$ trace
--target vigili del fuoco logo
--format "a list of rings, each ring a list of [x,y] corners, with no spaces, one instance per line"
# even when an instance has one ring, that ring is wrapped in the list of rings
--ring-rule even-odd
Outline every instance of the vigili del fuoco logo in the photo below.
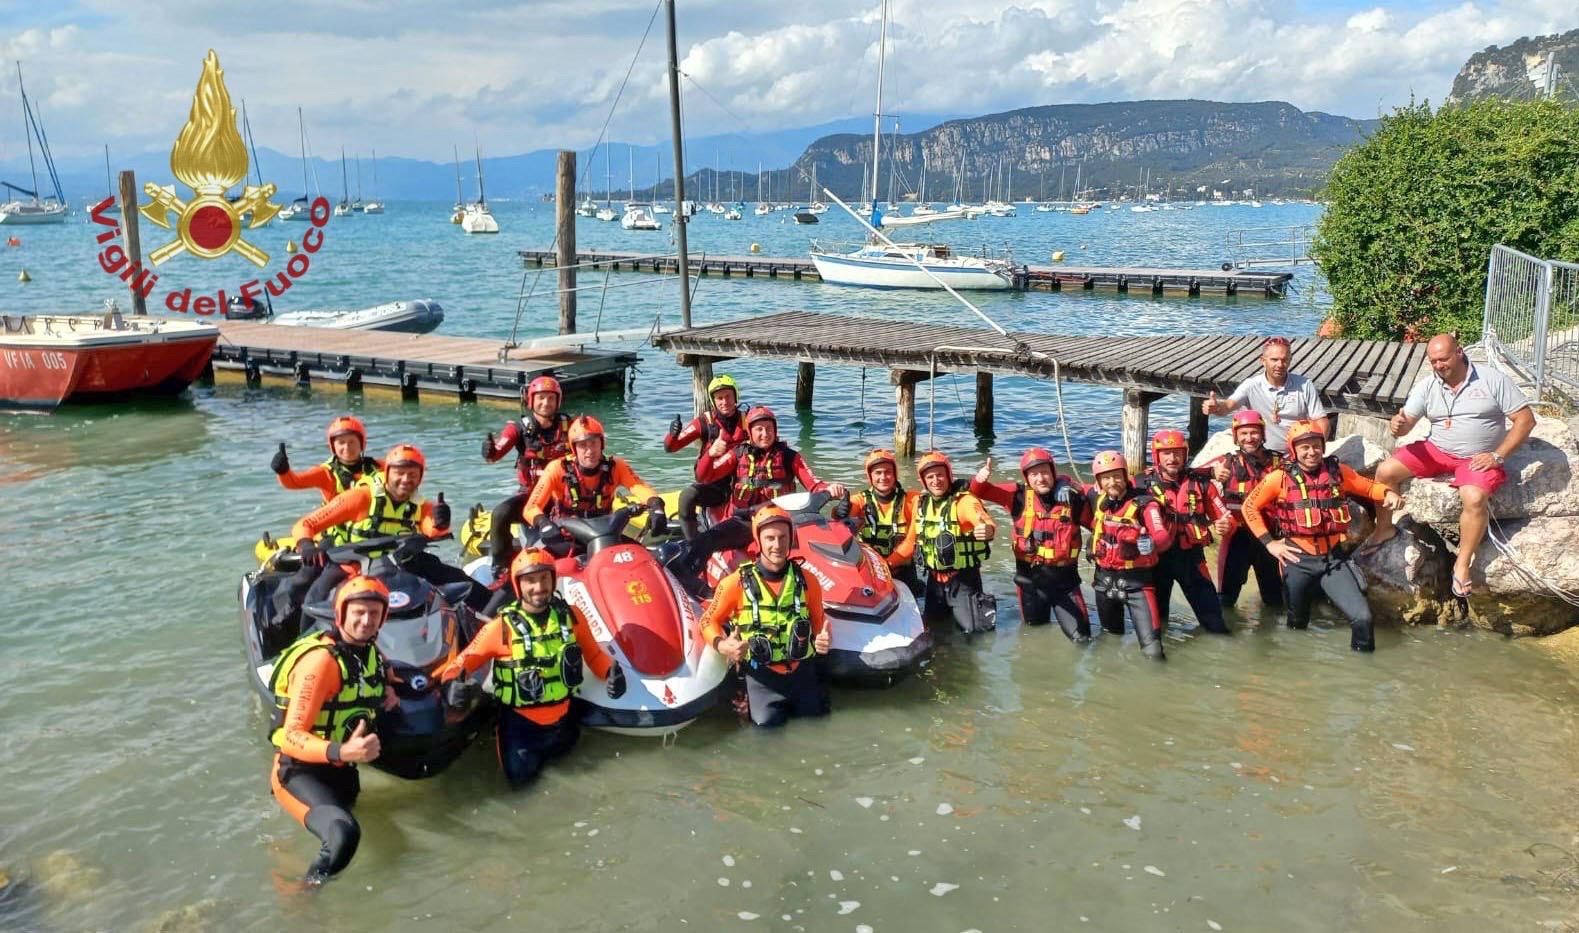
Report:
[[[229,191],[247,178],[250,163],[216,52],[208,50],[193,98],[189,117],[171,149],[170,164],[172,175],[192,192],[190,199],[179,196],[176,185],[145,182],[142,190],[151,200],[138,206],[138,212],[155,226],[174,231],[176,238],[153,249],[146,257],[153,268],[183,254],[207,261],[235,253],[266,271],[271,256],[245,238],[244,233],[267,225],[282,209],[270,200],[278,191],[276,184],[244,185],[239,197],[229,198]],[[301,238],[302,250],[291,255],[283,271],[239,284],[234,291],[246,305],[264,294],[278,298],[309,271],[311,258],[324,245],[324,230],[332,213],[328,199],[320,195],[308,207],[310,226]],[[151,296],[160,274],[131,261],[117,240],[121,235],[119,220],[108,212],[115,203],[113,194],[92,208],[92,221],[108,228],[97,235],[99,244],[107,244],[98,255],[100,267],[146,297]],[[193,295],[190,287],[168,290],[164,303],[169,311],[211,315],[227,308],[228,295],[223,288],[215,295]]]

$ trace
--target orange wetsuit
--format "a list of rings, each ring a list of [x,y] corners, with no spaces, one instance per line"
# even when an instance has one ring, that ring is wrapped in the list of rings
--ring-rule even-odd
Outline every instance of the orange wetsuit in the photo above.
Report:
[[[552,461],[545,469],[534,487],[522,512],[522,519],[530,526],[543,514],[570,513],[570,497],[568,493],[565,459]],[[631,497],[641,502],[657,496],[657,492],[644,483],[623,457],[611,457],[609,498],[621,486],[628,490]],[[581,492],[588,497],[596,497],[596,478],[583,476],[581,480]],[[594,483],[591,489],[588,485],[589,478]]]
[[[1246,525],[1263,544],[1273,539],[1264,513],[1269,509],[1274,511],[1283,498],[1285,470],[1275,469],[1268,472],[1244,500],[1241,514]],[[1346,495],[1352,495],[1380,504],[1389,490],[1386,486],[1361,476],[1349,467],[1340,463],[1341,491]],[[1288,534],[1285,538],[1310,554],[1325,554],[1345,540],[1346,534],[1329,534],[1318,537]]]
[[[286,489],[294,490],[315,489],[320,492],[325,503],[331,501],[340,491],[335,477],[327,464],[320,463],[303,470],[291,471],[277,475],[279,484]],[[384,465],[382,461],[372,460],[375,469],[382,470]]]
[[[738,568],[724,578],[717,586],[714,596],[705,609],[700,625],[704,639],[710,644],[726,636],[724,625],[731,624],[744,604],[744,595]],[[827,627],[821,586],[814,574],[803,571],[805,605],[810,617],[813,641]],[[758,573],[762,582],[775,597],[783,591],[784,579],[772,580],[764,573]],[[769,669],[782,673],[793,671],[800,662],[790,661],[767,665]]]
[[[461,653],[438,670],[436,675],[442,681],[448,681],[472,672],[495,660],[508,660],[512,654],[512,645],[515,634],[514,628],[502,619],[495,618],[489,620]],[[592,636],[581,614],[572,607],[575,638],[586,662],[598,678],[606,680],[612,661]],[[514,707],[514,712],[538,725],[551,725],[560,721],[570,710],[570,699],[557,702],[525,707]]]
[[[301,518],[293,525],[291,534],[297,538],[316,537],[324,531],[338,525],[357,522],[367,518],[374,494],[370,488],[363,486],[350,489],[338,495],[318,509]],[[431,502],[425,500],[419,507],[417,518],[420,532],[431,539],[449,532],[447,527],[439,527],[434,523]]]

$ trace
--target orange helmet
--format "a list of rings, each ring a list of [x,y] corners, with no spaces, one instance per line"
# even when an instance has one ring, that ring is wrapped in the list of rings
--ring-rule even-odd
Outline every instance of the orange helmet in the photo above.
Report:
[[[596,437],[606,441],[606,435],[603,426],[599,420],[589,415],[583,415],[578,417],[571,423],[568,434],[568,443],[573,444]]]
[[[1239,429],[1243,427],[1252,427],[1260,429],[1264,435],[1265,423],[1260,413],[1252,409],[1242,409],[1233,414],[1231,422],[1231,428],[1235,438]]]
[[[385,457],[385,471],[394,466],[415,464],[419,469],[419,478],[425,474],[427,461],[419,448],[410,444],[397,444],[389,450]]]
[[[754,541],[759,541],[761,530],[770,524],[783,523],[789,526],[792,543],[794,534],[794,526],[792,517],[783,509],[773,505],[766,505],[756,511],[752,519],[752,536]]]
[[[352,416],[340,416],[331,421],[326,431],[326,439],[332,449],[333,441],[339,436],[346,434],[355,434],[360,440],[365,449],[367,442],[367,433],[363,422]]]
[[[346,603],[357,600],[375,600],[384,607],[386,616],[389,603],[389,591],[383,582],[370,577],[358,575],[350,578],[340,586],[334,600],[334,614],[337,627],[343,625]]]
[[[917,476],[924,481],[925,474],[930,469],[941,466],[945,470],[949,483],[953,482],[953,472],[951,462],[947,455],[939,451],[933,450],[922,456],[917,462]]]
[[[1322,442],[1323,450],[1325,446],[1325,434],[1312,420],[1304,419],[1295,422],[1289,430],[1287,440],[1288,448],[1291,452],[1297,442],[1314,437]]]
[[[748,428],[753,424],[764,420],[773,422],[776,429],[777,425],[776,415],[768,406],[762,405],[754,407],[747,413],[746,424]]]
[[[1022,475],[1026,473],[1032,468],[1039,465],[1046,465],[1052,468],[1055,476],[1057,472],[1055,462],[1052,454],[1044,448],[1038,447],[1032,447],[1025,451],[1019,461],[1019,468]]]
[[[524,549],[517,554],[510,564],[509,572],[510,586],[518,597],[522,594],[518,581],[519,577],[538,572],[547,571],[551,573],[557,573],[555,559],[547,550],[541,547],[532,547]]]
[[[1115,471],[1124,471],[1127,476],[1128,469],[1125,457],[1118,451],[1109,450],[1096,453],[1092,463],[1093,478],[1105,473]]]
[[[879,448],[871,451],[866,457],[864,463],[864,471],[869,477],[874,467],[884,463],[888,464],[897,471],[897,461],[893,452],[886,449]]]
[[[1153,461],[1161,450],[1176,449],[1188,450],[1188,443],[1183,433],[1175,429],[1163,429],[1154,433],[1151,445]]]

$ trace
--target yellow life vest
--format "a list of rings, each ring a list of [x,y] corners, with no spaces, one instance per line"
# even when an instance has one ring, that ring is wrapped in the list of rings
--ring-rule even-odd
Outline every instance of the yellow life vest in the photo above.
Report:
[[[332,456],[322,464],[334,482],[334,494],[338,495],[353,487],[362,486],[373,488],[377,482],[379,473],[376,461],[369,457],[363,456],[356,467],[348,467],[336,457]],[[349,525],[338,525],[324,531],[319,541],[325,545],[334,546],[342,545],[351,541]]]
[[[338,665],[341,682],[340,692],[321,706],[311,730],[313,734],[330,742],[343,742],[349,739],[358,720],[365,720],[372,726],[382,705],[385,689],[382,659],[375,645],[370,643],[361,651],[341,643],[328,633],[320,631],[306,634],[282,652],[269,679],[275,702],[269,741],[283,749],[285,734],[284,723],[289,704],[289,677],[296,664],[309,652],[320,649],[329,651]]]
[[[874,489],[868,488],[863,495],[864,508],[859,533],[860,539],[884,557],[890,555],[903,533],[907,495],[902,486],[897,484],[886,507]]]
[[[534,619],[518,602],[512,603],[499,612],[497,617],[511,627],[510,659],[496,659],[493,663],[493,693],[500,703],[508,707],[519,708],[557,703],[569,697],[582,680],[582,658],[573,631],[573,620],[569,606],[558,597],[553,597],[542,620]]]
[[[418,519],[424,499],[414,496],[404,502],[396,502],[388,493],[382,478],[377,478],[370,487],[371,491],[368,514],[347,527],[349,542],[358,542],[380,536],[409,534],[418,530]]]
[[[930,571],[951,572],[980,566],[990,553],[989,544],[963,532],[956,513],[959,494],[952,492],[941,499],[925,493],[913,520],[920,523],[918,542],[922,552],[924,564]]]
[[[734,618],[733,633],[749,643],[754,636],[763,636],[771,647],[770,658],[752,657],[760,663],[777,663],[808,658],[814,653],[809,633],[810,611],[804,601],[805,581],[799,566],[793,562],[789,562],[780,592],[775,597],[761,578],[757,564],[753,561],[742,565],[739,570],[743,601]],[[795,631],[798,625],[802,628],[805,645],[797,651]]]

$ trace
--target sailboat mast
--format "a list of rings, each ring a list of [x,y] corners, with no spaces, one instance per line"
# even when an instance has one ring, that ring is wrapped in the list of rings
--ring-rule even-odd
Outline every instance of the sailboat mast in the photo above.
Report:
[[[359,155],[355,161],[357,168],[356,173],[358,181],[358,193],[357,202],[362,202],[362,184],[360,174],[360,159]]]
[[[112,182],[110,163],[109,147],[106,143],[104,147],[105,159],[107,188],[113,197],[115,191],[115,187]]]
[[[342,181],[343,187],[342,204],[349,204],[349,189],[347,167],[345,152],[342,145]]]
[[[378,186],[377,175],[377,164],[376,149],[372,151],[373,169],[372,167],[373,181],[374,199],[377,199]]]
[[[478,177],[479,199],[479,205],[486,208],[486,203],[484,187],[484,178],[483,169],[480,156],[480,145],[474,144],[474,150]]]
[[[877,223],[877,206],[878,180],[880,168],[880,129],[883,83],[886,53],[886,30],[888,19],[888,0],[883,0],[881,7],[881,20],[879,50],[879,62],[876,101],[874,112],[874,127],[871,189],[872,201],[872,222],[875,227]]]
[[[24,135],[27,142],[35,203],[38,199],[38,185],[32,143],[32,127],[28,112],[29,105],[22,82],[22,76],[20,61],[16,61],[17,66],[19,89],[24,106]]]
[[[309,185],[307,161],[305,151],[305,137],[304,120],[301,108],[298,108],[299,138],[303,172],[304,184],[304,197],[310,196],[311,191]]]
[[[458,147],[452,144],[452,153],[454,157],[456,172],[457,195],[456,200],[456,209],[459,210],[463,205],[463,198],[461,182],[461,174],[460,163],[458,153]]]

